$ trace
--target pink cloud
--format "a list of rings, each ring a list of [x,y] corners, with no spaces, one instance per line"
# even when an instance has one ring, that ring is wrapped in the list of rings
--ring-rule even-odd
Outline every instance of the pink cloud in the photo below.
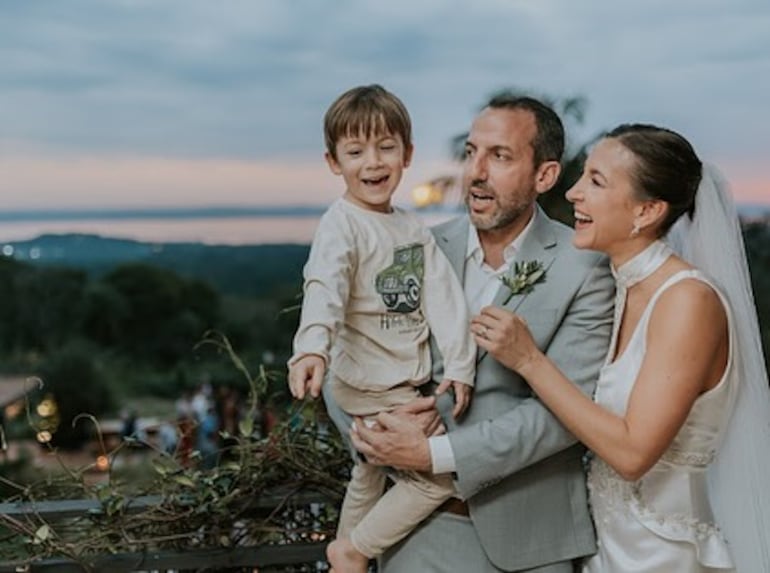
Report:
[[[208,159],[200,160],[110,157],[87,158],[7,157],[0,160],[6,192],[0,198],[0,208],[66,208],[128,206],[202,206],[216,204],[292,204],[327,201],[336,194],[334,180],[320,160],[290,163]]]
[[[256,160],[147,158],[131,157],[52,157],[32,155],[0,157],[0,171],[3,175],[3,192],[0,196],[0,209],[136,207],[156,206],[265,205],[327,204],[341,194],[341,181],[331,174],[319,153],[318,159],[305,159],[294,162]],[[445,162],[414,164],[402,181],[402,189],[408,189],[427,179],[451,169]],[[403,202],[408,201],[408,191],[400,191],[396,198]]]
[[[717,163],[728,179],[735,199],[739,203],[770,204],[770,168],[765,164],[751,163],[744,161],[735,161],[722,164]]]

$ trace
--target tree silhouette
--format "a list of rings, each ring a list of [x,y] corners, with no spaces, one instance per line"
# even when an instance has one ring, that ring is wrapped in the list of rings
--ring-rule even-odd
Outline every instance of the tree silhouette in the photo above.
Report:
[[[113,390],[106,372],[100,368],[91,346],[80,340],[72,340],[48,355],[41,369],[41,377],[45,384],[44,391],[52,396],[56,404],[55,417],[58,423],[53,427],[51,445],[68,449],[76,449],[85,443],[93,431],[93,427],[85,419],[75,422],[80,414],[99,416],[113,407],[114,397]]]
[[[770,364],[770,297],[766,295],[770,292],[770,251],[768,247],[770,243],[770,220],[762,222],[755,222],[744,225],[744,238],[746,251],[750,269],[753,289],[761,333],[766,364]]]

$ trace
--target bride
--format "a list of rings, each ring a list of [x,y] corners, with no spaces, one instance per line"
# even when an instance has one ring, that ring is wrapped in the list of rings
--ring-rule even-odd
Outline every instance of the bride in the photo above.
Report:
[[[583,572],[770,572],[770,490],[763,481],[770,471],[770,394],[738,219],[723,181],[712,167],[702,165],[690,144],[676,132],[648,125],[622,125],[605,136],[590,153],[581,178],[566,195],[574,205],[576,223],[573,244],[609,254],[617,284],[615,319],[611,345],[592,400],[581,393],[536,346],[523,320],[505,310],[487,306],[472,322],[477,343],[505,365],[519,372],[549,409],[593,452],[587,480],[598,539],[598,553],[585,562]]]

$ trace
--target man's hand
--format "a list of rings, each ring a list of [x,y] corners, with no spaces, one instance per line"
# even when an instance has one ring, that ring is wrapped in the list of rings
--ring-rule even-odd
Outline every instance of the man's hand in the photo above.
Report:
[[[446,430],[436,407],[436,399],[433,395],[417,398],[406,404],[395,408],[390,413],[404,419],[412,421],[420,426],[423,430],[425,436],[431,436],[443,434]]]
[[[308,354],[291,364],[289,368],[288,380],[290,391],[293,397],[297,399],[303,399],[308,391],[313,399],[319,396],[325,372],[325,361],[321,356],[313,354]]]
[[[424,471],[431,472],[432,464],[428,440],[424,433],[422,428],[416,420],[387,413],[380,413],[376,419],[381,428],[377,430],[368,428],[361,418],[356,418],[350,434],[354,447],[365,456],[368,462],[375,465],[385,465],[394,467],[398,469]]]

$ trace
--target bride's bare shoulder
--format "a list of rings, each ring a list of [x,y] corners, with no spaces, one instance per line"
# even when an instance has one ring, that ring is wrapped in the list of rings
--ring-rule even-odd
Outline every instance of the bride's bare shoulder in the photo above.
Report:
[[[681,280],[670,286],[661,294],[651,317],[651,328],[658,323],[664,328],[670,328],[673,321],[679,323],[683,328],[692,329],[691,333],[696,334],[701,327],[713,331],[720,331],[725,327],[727,319],[726,311],[718,294],[710,284],[697,278],[693,277]]]

